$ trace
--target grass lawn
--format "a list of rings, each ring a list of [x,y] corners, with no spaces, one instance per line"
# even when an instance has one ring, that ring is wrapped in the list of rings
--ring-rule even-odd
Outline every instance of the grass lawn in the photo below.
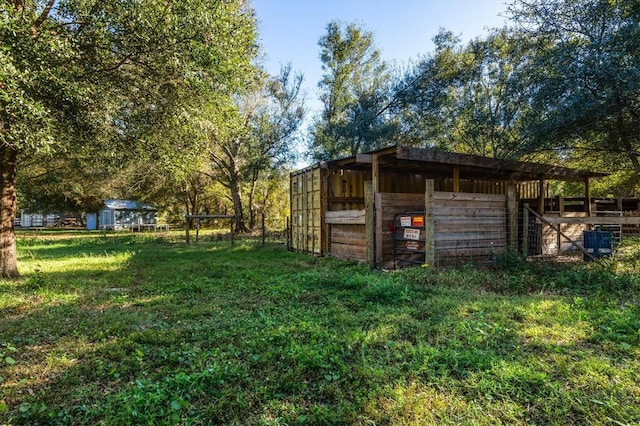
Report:
[[[225,241],[207,241],[187,247],[176,237],[55,233],[19,236],[19,260],[23,279],[0,282],[0,424],[105,424],[192,425],[201,424],[283,425],[305,424],[408,425],[448,424],[507,425],[640,425],[640,257],[638,245],[629,245],[615,261],[576,265],[531,264],[509,256],[499,260],[493,271],[470,268],[437,272],[424,267],[396,272],[370,272],[366,266],[286,252],[282,244],[239,242],[233,249]]]

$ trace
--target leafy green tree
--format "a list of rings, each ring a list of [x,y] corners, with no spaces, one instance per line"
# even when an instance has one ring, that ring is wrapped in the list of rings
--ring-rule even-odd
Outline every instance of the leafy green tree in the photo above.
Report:
[[[553,151],[593,164],[594,159],[640,174],[640,59],[640,4],[635,0],[568,0],[564,1],[546,0],[533,1],[516,0],[510,9],[514,21],[530,41],[531,54],[525,73],[529,82],[527,95],[533,107],[527,118],[526,147],[527,151]]]
[[[61,156],[43,155],[33,155],[28,158],[23,158],[20,163],[20,173],[17,177],[17,183],[19,207],[25,211],[38,213],[43,212],[73,213],[98,211],[101,207],[104,200],[114,196],[112,190],[113,186],[112,177],[105,168],[99,166],[94,168],[88,167],[91,162],[90,158],[83,158],[76,152],[71,158],[65,158]]]
[[[486,38],[473,40],[465,46],[449,31],[442,30],[434,39],[436,49],[433,54],[424,57],[412,67],[396,87],[395,110],[403,124],[403,139],[415,145],[432,146],[454,151],[496,157],[512,157],[519,155],[520,141],[519,131],[523,114],[528,110],[528,103],[523,95],[522,82],[515,77],[520,66],[523,53],[516,35],[503,30],[495,31]]]
[[[263,212],[270,194],[273,190],[273,186],[265,184],[270,181],[295,158],[293,146],[299,142],[299,129],[305,115],[304,98],[301,89],[303,78],[303,74],[293,74],[291,65],[285,65],[278,76],[268,79],[263,90],[268,102],[256,111],[253,116],[252,127],[254,134],[255,145],[253,149],[254,157],[247,170],[248,183],[250,187],[248,203],[249,209],[249,228],[254,228],[256,224],[256,206]],[[260,187],[261,202],[257,202],[257,188]]]
[[[324,106],[322,113],[313,126],[310,149],[312,157],[317,160],[333,159],[379,148],[386,144],[397,131],[396,124],[392,118],[389,108],[391,102],[390,93],[391,74],[386,63],[381,59],[379,50],[375,48],[373,32],[366,31],[354,24],[344,26],[337,22],[330,22],[326,28],[326,33],[318,43],[321,49],[320,57],[325,74],[318,85],[321,90],[320,98]]]
[[[285,169],[273,168],[265,173],[255,185],[254,208],[255,216],[258,213],[264,213],[266,226],[271,229],[285,229],[286,223],[286,219],[289,215],[289,169]],[[256,217],[253,221],[257,221]]]
[[[220,103],[212,103],[209,108],[222,114],[216,115],[217,122],[208,117],[202,120],[203,132],[208,141],[208,153],[211,164],[211,178],[228,188],[232,202],[235,216],[235,229],[240,233],[248,230],[245,220],[245,204],[243,193],[247,188],[250,192],[249,204],[252,208],[256,185],[262,174],[272,169],[282,167],[293,158],[292,144],[297,140],[297,132],[304,116],[303,100],[300,89],[303,77],[292,73],[290,66],[284,66],[279,76],[259,78],[246,84],[246,91],[234,97],[232,102]]]
[[[0,5],[0,264],[0,276],[11,277],[18,276],[13,228],[16,206],[16,178],[21,160],[45,153],[55,156],[72,156],[90,146],[113,163],[122,162],[154,140],[148,136],[177,111],[190,106],[205,93],[216,92],[230,96],[254,68],[252,61],[256,54],[254,16],[243,0],[232,1],[198,0],[187,2],[176,0],[151,0],[143,2],[107,0],[97,2],[90,0],[1,0]]]
[[[490,33],[486,38],[473,40],[464,48],[456,109],[456,121],[453,132],[457,137],[452,150],[497,158],[515,158],[521,155],[521,135],[522,119],[530,107],[524,94],[523,81],[519,74],[526,50],[522,49],[521,39],[517,33],[510,33],[503,29]]]

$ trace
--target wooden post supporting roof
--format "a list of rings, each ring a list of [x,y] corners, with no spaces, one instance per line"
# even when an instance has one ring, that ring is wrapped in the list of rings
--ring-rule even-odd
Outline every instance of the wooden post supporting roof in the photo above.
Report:
[[[563,217],[565,213],[565,208],[564,197],[561,195],[560,194],[557,198],[558,208],[560,218],[561,217]]]
[[[435,183],[433,179],[427,179],[425,183],[425,260],[425,264],[432,266],[435,264],[435,228],[434,201]]]
[[[539,182],[538,195],[538,199],[537,212],[541,215],[545,214],[544,213],[545,191],[545,183],[544,179],[540,179]]]
[[[590,193],[590,181],[589,177],[584,178],[585,192],[585,211],[587,212],[587,216],[592,216],[592,209]]]
[[[558,231],[556,235],[557,255],[560,255],[562,251],[562,240],[560,231],[563,225],[559,225],[558,227]],[[559,217],[563,217],[565,212],[564,211],[564,200],[562,195],[558,195],[557,198],[557,208],[559,213]]]
[[[515,251],[517,251],[518,241],[518,203],[517,201],[515,184],[510,182],[507,187],[507,199],[508,221],[508,245]]]
[[[375,219],[375,234],[380,236],[375,245],[375,264],[382,266],[383,264],[383,245],[381,240],[383,235],[382,206],[382,197],[380,193],[373,192],[374,199]]]
[[[372,183],[373,194],[380,192],[379,181],[379,159],[378,155],[373,154],[375,155],[372,155],[372,175],[371,179]]]
[[[375,217],[375,205],[373,187],[372,181],[365,181],[364,184],[365,212],[365,227],[366,249],[366,256],[367,262],[372,269],[376,267],[376,243],[375,232],[376,228]]]
[[[456,165],[453,169],[453,179],[452,192],[460,192],[460,168]]]

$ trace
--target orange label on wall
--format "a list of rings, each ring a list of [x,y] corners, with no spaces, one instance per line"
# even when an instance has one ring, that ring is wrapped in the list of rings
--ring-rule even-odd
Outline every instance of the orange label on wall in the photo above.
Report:
[[[419,227],[424,226],[424,216],[413,216],[412,219],[412,226]]]

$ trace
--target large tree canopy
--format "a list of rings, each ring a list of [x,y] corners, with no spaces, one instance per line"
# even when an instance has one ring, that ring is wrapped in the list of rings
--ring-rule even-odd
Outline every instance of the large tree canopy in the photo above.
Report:
[[[554,150],[589,161],[602,160],[610,165],[627,164],[636,174],[640,174],[640,63],[640,3],[636,0],[540,0],[536,1],[516,0],[510,9],[517,30],[523,32],[529,41],[530,54],[523,78],[528,79],[527,94],[533,107],[527,117],[527,127],[524,151]]]
[[[520,133],[523,115],[529,108],[523,90],[524,82],[518,72],[523,65],[522,58],[525,53],[516,34],[503,30],[496,30],[483,39],[476,39],[463,46],[458,37],[446,30],[442,30],[433,40],[436,48],[434,53],[423,57],[411,68],[395,87],[394,108],[402,124],[403,140],[415,145],[432,146],[454,151],[502,158],[518,156],[520,152]]]
[[[147,1],[85,0],[1,0],[0,7],[0,173],[0,276],[16,276],[15,237],[12,227],[15,214],[16,176],[23,159],[42,153],[73,155],[78,151],[84,155],[87,145],[95,148],[95,161],[119,162],[154,139],[148,137],[179,111],[190,108],[204,93],[215,92],[229,96],[244,83],[246,74],[254,72],[253,60],[257,53],[254,16],[243,0],[151,0]]]
[[[524,156],[564,162],[569,165],[617,172],[626,169],[640,174],[640,31],[640,3],[634,0],[515,0],[509,8],[514,27],[490,31],[488,36],[474,40],[463,46],[453,34],[443,30],[434,40],[436,52],[425,56],[411,67],[395,89],[394,110],[402,124],[402,138],[410,143],[498,157],[520,158]]]

